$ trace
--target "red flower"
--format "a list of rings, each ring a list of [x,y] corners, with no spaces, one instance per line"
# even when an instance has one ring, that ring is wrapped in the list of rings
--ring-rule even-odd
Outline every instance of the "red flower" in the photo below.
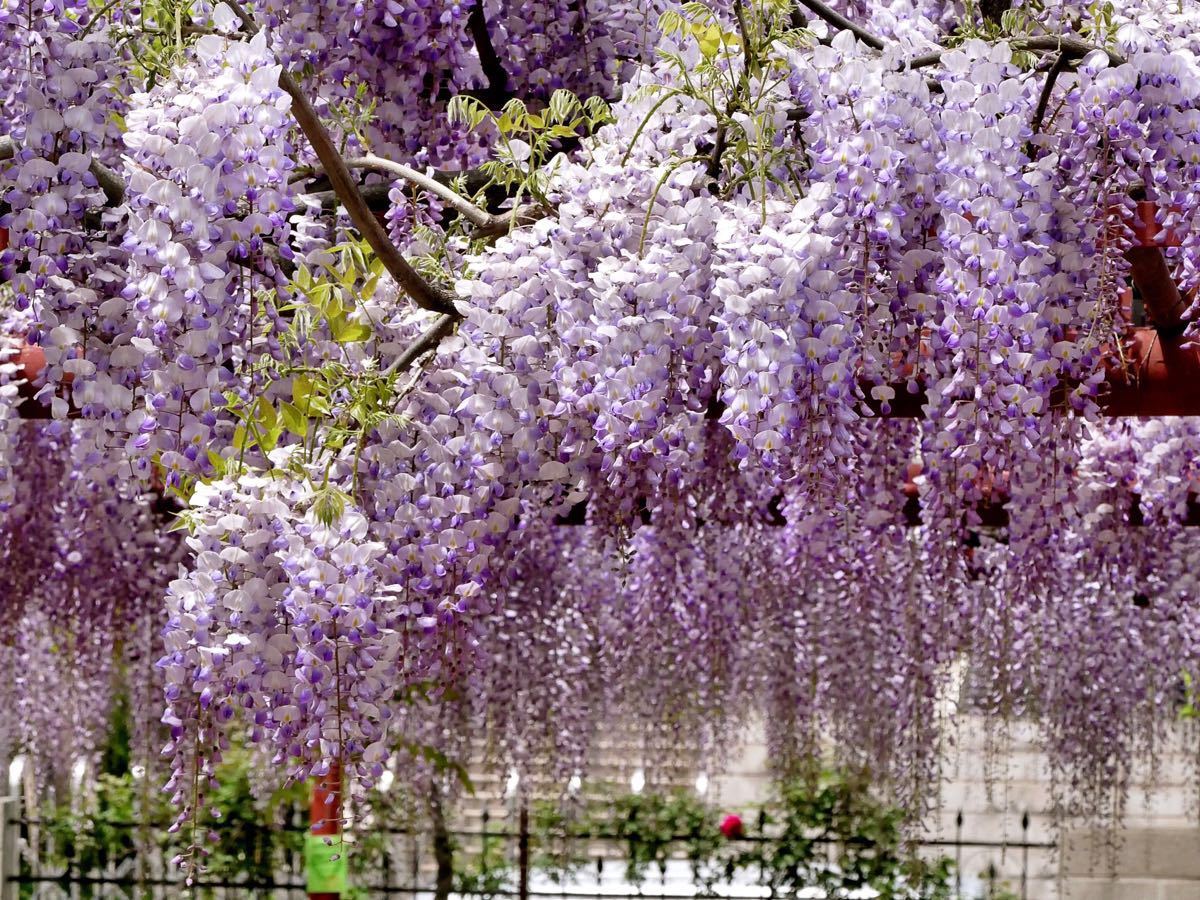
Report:
[[[723,819],[720,825],[720,830],[724,837],[731,840],[744,837],[744,825],[742,819],[737,814],[730,814]]]

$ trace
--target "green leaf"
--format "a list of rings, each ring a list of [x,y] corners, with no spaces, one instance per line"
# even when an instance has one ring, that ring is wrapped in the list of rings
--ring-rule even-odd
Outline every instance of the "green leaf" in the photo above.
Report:
[[[308,429],[308,419],[294,403],[283,401],[280,406],[281,419],[286,430],[294,435],[303,439],[307,437]]]
[[[256,407],[256,422],[267,430],[274,428],[278,418],[274,405],[265,397],[260,397],[257,402]]]
[[[581,109],[580,100],[571,92],[563,89],[557,89],[552,94],[548,109],[551,121],[564,122],[570,118],[578,115]]]
[[[326,280],[312,286],[306,293],[313,305],[323,313],[331,300],[333,285]]]
[[[227,466],[227,459],[215,451],[211,449],[207,451],[207,457],[216,475],[219,477],[223,475]]]
[[[343,315],[330,319],[331,334],[336,342],[340,344],[360,342],[367,340],[372,336],[373,332],[369,325],[350,320]]]
[[[273,404],[264,397],[260,397],[255,406],[255,413],[251,429],[256,442],[264,452],[269,452],[274,449],[282,432],[282,427],[279,422],[278,415]]]
[[[294,404],[301,409],[308,409],[310,399],[314,391],[314,381],[309,375],[298,375],[293,378],[292,387],[292,399]]]
[[[479,99],[466,95],[458,95],[451,99],[447,108],[449,123],[466,125],[469,130],[475,130],[491,115],[490,111]]]
[[[714,58],[721,48],[723,41],[723,36],[721,31],[718,27],[711,26],[703,28],[696,28],[694,32],[703,57],[710,59]]]

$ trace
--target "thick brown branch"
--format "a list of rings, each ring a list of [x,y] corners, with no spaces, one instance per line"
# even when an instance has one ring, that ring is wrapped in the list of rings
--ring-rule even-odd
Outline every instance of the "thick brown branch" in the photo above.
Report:
[[[726,148],[727,140],[727,127],[723,121],[717,128],[714,143],[706,170],[706,174],[711,181],[718,182],[720,178],[722,163],[722,158]],[[714,185],[714,192],[717,186]]]
[[[751,38],[749,26],[741,0],[734,0],[734,10],[742,46],[745,61],[746,75],[756,74],[757,60],[755,43]]]
[[[471,234],[472,239],[485,240],[501,237],[514,228],[535,223],[548,215],[549,209],[539,204],[532,204],[522,206],[503,214],[492,217],[492,222],[488,225],[475,228]]]
[[[1111,65],[1118,66],[1125,63],[1124,57],[1110,50],[1070,36],[1039,36],[1011,40],[1010,45],[1014,51],[1045,52],[1056,52],[1065,57],[1068,63],[1072,63],[1097,50],[1106,53]],[[916,69],[937,65],[948,50],[944,48],[913,58],[906,63],[905,68]]]
[[[383,211],[387,209],[390,203],[389,196],[391,184],[372,184],[363,186],[360,190],[367,204],[369,209]],[[320,190],[305,195],[319,204],[323,212],[330,212],[339,205],[340,199],[335,191],[329,190]]]
[[[422,308],[452,316],[458,317],[451,295],[426,281],[408,262],[391,241],[383,227],[373,214],[331,138],[305,93],[290,72],[285,69],[280,72],[279,85],[292,98],[292,110],[297,122],[312,146],[335,192],[354,224],[400,287]],[[230,6],[243,22],[243,31],[252,34],[259,30],[252,17],[237,0],[228,0]]]
[[[503,236],[513,228],[531,224],[544,218],[549,214],[549,209],[539,204],[526,204],[514,210],[498,214],[489,213],[489,220],[484,224],[475,226],[469,235],[472,239],[485,241]],[[365,185],[360,190],[372,211],[386,209],[390,202],[388,195],[390,191],[390,185],[386,184]],[[306,195],[321,204],[322,209],[329,210],[335,207],[339,201],[338,195],[333,191],[319,191]],[[434,180],[442,182],[442,173],[438,173]]]
[[[1031,125],[1031,136],[1027,145],[1026,155],[1032,159],[1035,151],[1034,140],[1039,133],[1043,124],[1055,83],[1060,75],[1066,70],[1069,60],[1066,53],[1060,51],[1048,72],[1043,86]]]
[[[827,23],[840,30],[846,30],[852,32],[860,41],[876,50],[882,51],[885,45],[883,40],[843,16],[835,10],[818,0],[796,0],[799,4],[805,7]]]
[[[126,193],[126,184],[117,173],[103,165],[93,158],[90,162],[89,169],[96,178],[99,186],[105,195],[108,207],[114,207],[119,206],[124,202]]]
[[[124,201],[126,190],[126,184],[117,173],[92,158],[89,165],[89,169],[97,181],[99,187],[105,195],[107,206],[113,207],[121,205]],[[0,137],[0,161],[14,158],[19,149],[15,141],[9,137]]]
[[[1119,66],[1126,62],[1125,58],[1116,52],[1080,39],[1068,36],[1040,36],[1012,40],[1011,45],[1014,50],[1024,50],[1038,52],[1058,52],[1065,55],[1072,60],[1082,59],[1091,53],[1098,51],[1104,52],[1108,56],[1110,65]]]

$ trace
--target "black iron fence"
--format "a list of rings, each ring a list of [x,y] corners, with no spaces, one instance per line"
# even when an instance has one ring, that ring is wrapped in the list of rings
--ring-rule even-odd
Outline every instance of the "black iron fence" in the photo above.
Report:
[[[561,898],[565,900],[681,900],[786,896],[767,887],[766,873],[722,871],[719,859],[698,875],[697,860],[687,854],[692,835],[655,835],[653,848],[638,845],[638,835],[593,832],[574,834],[551,846],[537,844],[524,811],[510,810],[499,820],[484,810],[477,828],[444,831],[441,835],[404,828],[358,829],[347,838],[352,881],[348,897],[357,900],[383,896],[502,898]],[[0,853],[0,900],[151,900],[188,896],[210,900],[233,898],[295,900],[306,897],[303,845],[307,829],[301,822],[261,827],[262,834],[247,832],[238,839],[253,860],[221,859],[219,868],[202,873],[189,888],[173,858],[178,849],[163,823],[105,821],[108,856],[77,852],[89,835],[63,835],[51,822],[10,814],[5,816]],[[1055,843],[1030,840],[1030,818],[1024,814],[1010,841],[969,837],[963,812],[957,814],[953,838],[915,841],[922,855],[953,861],[950,897],[1033,900],[1050,895],[1054,888],[1050,865]],[[759,834],[729,839],[728,853],[773,839]],[[812,837],[813,844],[826,844],[831,860],[845,842]],[[643,863],[636,874],[630,860],[636,859]]]

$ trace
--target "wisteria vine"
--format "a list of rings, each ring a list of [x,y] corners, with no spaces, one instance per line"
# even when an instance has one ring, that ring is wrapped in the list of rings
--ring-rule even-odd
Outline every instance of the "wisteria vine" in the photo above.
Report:
[[[114,664],[157,659],[174,801],[196,828],[228,742],[248,739],[279,772],[302,779],[340,768],[357,797],[406,760],[413,779],[429,773],[423,745],[465,754],[473,730],[507,769],[564,782],[584,770],[605,721],[629,721],[663,765],[678,748],[720,757],[752,714],[766,717],[774,757],[785,770],[832,744],[845,761],[872,768],[917,814],[937,786],[938,753],[949,733],[940,701],[955,666],[970,666],[988,715],[1037,717],[1058,779],[1093,813],[1128,779],[1128,757],[1159,742],[1200,670],[1200,612],[1189,567],[1196,507],[1196,420],[1106,418],[1114,391],[1136,391],[1146,362],[1125,349],[1136,326],[1130,276],[1164,347],[1186,354],[1200,243],[1191,224],[1200,173],[1200,6],[1152,0],[1116,6],[1024,2],[995,19],[969,4],[749,0],[704,4],[474,0],[439,3],[1,3],[0,328],[0,528],[4,529],[0,654],[22,660],[21,729],[0,739],[53,758],[96,743]],[[1156,253],[1182,299],[1164,312],[1139,282],[1131,251]],[[154,616],[156,639],[113,643]],[[53,689],[74,698],[49,712],[36,699]]]

